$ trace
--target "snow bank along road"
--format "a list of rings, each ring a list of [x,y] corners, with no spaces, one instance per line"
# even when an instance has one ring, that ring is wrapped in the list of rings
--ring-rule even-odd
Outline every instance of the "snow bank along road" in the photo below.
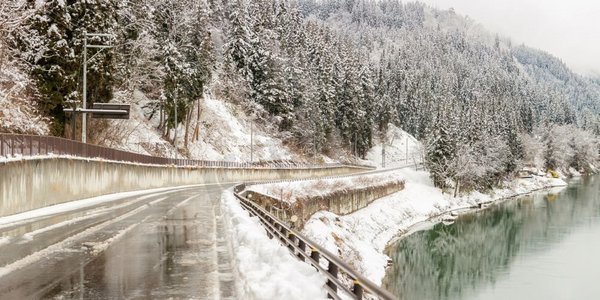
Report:
[[[228,185],[213,184],[156,191],[148,194],[128,195],[121,197],[107,197],[105,201],[90,202],[91,205],[75,205],[65,211],[54,211],[52,215],[26,215],[20,220],[0,218],[0,299],[56,298],[61,299],[79,298],[90,299],[152,298],[159,299],[236,299],[236,291],[232,271],[230,249],[223,224],[220,201],[222,192]]]

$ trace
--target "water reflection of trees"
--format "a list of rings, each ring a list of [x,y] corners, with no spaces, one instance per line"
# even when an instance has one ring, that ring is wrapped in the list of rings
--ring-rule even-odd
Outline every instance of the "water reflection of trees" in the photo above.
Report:
[[[495,283],[498,278],[506,274],[511,262],[518,256],[534,255],[538,252],[547,249],[561,240],[573,229],[600,217],[600,202],[598,192],[600,185],[600,177],[583,179],[583,184],[570,187],[557,195],[541,195],[523,198],[488,210],[479,214],[462,217],[452,226],[437,225],[431,230],[416,233],[399,242],[391,254],[394,264],[384,285],[401,299],[442,299],[457,298],[478,287]]]

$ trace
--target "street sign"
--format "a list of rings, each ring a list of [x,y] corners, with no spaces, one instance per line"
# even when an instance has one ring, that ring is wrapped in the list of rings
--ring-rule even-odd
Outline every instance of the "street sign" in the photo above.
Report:
[[[101,119],[129,119],[130,113],[130,104],[114,103],[93,103],[92,109],[95,111],[92,114],[92,118]]]
[[[66,113],[92,113],[92,118],[103,119],[129,119],[130,113],[130,104],[101,103],[94,103],[92,109],[75,108],[77,109],[69,108],[65,108],[64,111]]]

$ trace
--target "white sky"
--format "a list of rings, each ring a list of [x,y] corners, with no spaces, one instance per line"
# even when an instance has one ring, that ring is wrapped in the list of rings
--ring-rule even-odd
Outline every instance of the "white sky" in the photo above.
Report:
[[[514,44],[523,44],[544,50],[560,58],[575,71],[585,74],[595,73],[600,76],[600,0],[417,0],[442,9],[454,8],[457,14],[468,16],[485,27],[492,32],[511,38]]]

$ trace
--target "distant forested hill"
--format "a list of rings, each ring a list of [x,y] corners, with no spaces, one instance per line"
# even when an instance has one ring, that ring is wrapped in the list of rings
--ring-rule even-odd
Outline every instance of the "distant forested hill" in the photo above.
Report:
[[[451,11],[440,11],[417,2],[354,0],[263,0],[259,1],[237,0],[139,0],[117,1],[50,0],[22,1],[11,0],[0,5],[1,16],[12,18],[10,34],[1,36],[37,82],[37,101],[42,112],[53,119],[53,133],[63,136],[67,117],[61,112],[66,100],[80,100],[83,31],[115,33],[110,41],[95,37],[90,42],[115,44],[114,50],[96,54],[90,62],[90,97],[97,101],[109,101],[115,91],[126,92],[141,91],[159,103],[162,116],[159,128],[167,135],[175,126],[174,113],[177,108],[180,122],[185,122],[196,102],[208,91],[223,100],[239,104],[258,121],[276,124],[282,138],[308,155],[344,149],[362,157],[391,122],[428,143],[430,169],[441,168],[436,183],[443,185],[442,178],[458,176],[451,164],[457,164],[461,153],[471,153],[478,165],[492,165],[476,176],[495,178],[514,171],[526,157],[523,135],[534,134],[537,129],[571,125],[599,134],[600,86],[598,81],[575,74],[558,59],[542,51],[512,44],[508,40],[488,33],[476,23]]]

